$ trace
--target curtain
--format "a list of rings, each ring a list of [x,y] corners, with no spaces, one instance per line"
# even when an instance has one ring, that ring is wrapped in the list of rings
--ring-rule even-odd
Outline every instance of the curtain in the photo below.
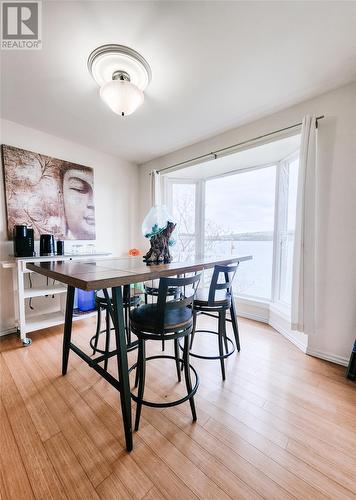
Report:
[[[317,138],[316,117],[308,115],[302,121],[301,141],[297,192],[296,223],[294,245],[293,270],[291,317],[291,324],[292,330],[297,330],[307,334],[313,332],[314,328],[315,306],[315,253],[316,225],[316,176],[317,172],[316,143]]]
[[[166,207],[162,205],[161,194],[161,178],[159,173],[155,170],[150,172],[151,179],[150,180],[151,203],[151,207],[145,217],[142,224],[142,233],[146,238],[150,238],[152,235],[156,234],[163,229],[166,228],[168,219],[172,220],[169,216]]]
[[[161,180],[160,173],[155,170],[151,171],[151,203],[152,207],[161,205]]]

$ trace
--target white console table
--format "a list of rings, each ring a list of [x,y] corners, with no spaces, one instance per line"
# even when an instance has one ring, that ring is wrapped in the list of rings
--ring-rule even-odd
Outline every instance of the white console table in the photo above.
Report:
[[[32,341],[27,335],[28,333],[64,323],[64,316],[67,286],[49,279],[39,281],[38,275],[34,273],[26,268],[27,262],[44,261],[83,260],[98,259],[107,257],[110,253],[96,253],[94,254],[68,254],[61,256],[46,257],[42,256],[36,257],[28,257],[14,258],[0,262],[1,267],[11,269],[13,277],[13,287],[16,327],[23,345],[30,345]],[[81,319],[93,316],[97,312],[89,312],[87,313],[82,313],[73,316],[73,320]],[[57,299],[54,303],[44,304],[45,299],[40,300],[41,297],[46,298],[53,297]],[[36,299],[36,307],[31,311],[30,304],[31,299]],[[32,275],[37,281],[33,282]]]

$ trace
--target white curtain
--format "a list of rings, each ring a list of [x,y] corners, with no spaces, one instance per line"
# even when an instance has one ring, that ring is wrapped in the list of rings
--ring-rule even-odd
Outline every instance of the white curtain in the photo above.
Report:
[[[312,332],[314,328],[315,306],[315,278],[316,202],[316,179],[317,173],[316,142],[317,138],[316,117],[308,115],[303,118],[302,124],[298,182],[296,216],[296,224],[294,244],[293,273],[291,317],[291,326],[293,330],[297,330],[308,334]]]
[[[142,234],[147,238],[149,238],[159,229],[165,228],[167,224],[169,218],[166,207],[161,204],[161,178],[159,173],[155,170],[150,172],[151,177],[150,182],[151,206],[143,221],[142,226]]]
[[[151,171],[151,203],[152,207],[161,205],[161,180],[160,173],[155,170]]]

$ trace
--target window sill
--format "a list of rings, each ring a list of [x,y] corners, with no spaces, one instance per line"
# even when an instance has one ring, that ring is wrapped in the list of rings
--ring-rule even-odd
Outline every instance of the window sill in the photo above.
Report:
[[[267,299],[259,298],[255,297],[243,296],[235,294],[234,295],[235,299],[239,301],[240,303],[253,304],[259,305],[262,306],[269,306],[271,302]]]
[[[276,303],[266,299],[244,296],[234,295],[235,299],[239,304],[248,305],[255,307],[260,307],[264,309],[268,308],[267,309],[272,312],[279,315],[286,321],[290,321],[291,317],[291,309],[286,304],[280,303]]]
[[[269,302],[258,299],[252,298],[248,298],[235,295],[235,299],[237,306],[237,314],[240,316],[257,321],[268,323],[269,319]]]

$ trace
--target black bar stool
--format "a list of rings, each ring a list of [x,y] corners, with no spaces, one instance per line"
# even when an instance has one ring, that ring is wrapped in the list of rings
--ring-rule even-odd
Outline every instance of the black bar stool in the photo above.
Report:
[[[157,303],[143,305],[131,311],[131,329],[138,339],[138,354],[137,363],[131,367],[130,371],[136,368],[136,379],[135,386],[139,385],[137,395],[131,394],[133,400],[137,403],[135,425],[135,430],[138,431],[142,405],[161,408],[175,406],[189,400],[194,422],[197,418],[193,396],[197,390],[199,383],[198,375],[195,369],[189,363],[189,337],[193,327],[193,314],[192,310],[194,298],[200,278],[200,274],[184,278],[161,278],[159,282]],[[146,362],[153,359],[175,359],[178,381],[181,381],[181,367],[184,372],[187,395],[175,401],[163,403],[152,402],[143,399],[145,384]],[[174,356],[162,355],[151,356],[146,358],[145,349],[146,340],[160,341],[165,340],[174,340]],[[170,287],[180,287],[179,299],[167,301]],[[180,360],[178,339],[184,338],[183,357]],[[195,383],[193,388],[190,375],[191,369],[195,376]]]
[[[219,355],[213,356],[201,355],[197,353],[190,352],[191,356],[202,359],[220,360],[221,367],[222,379],[225,380],[225,369],[224,360],[235,352],[235,347],[233,341],[226,335],[226,312],[230,309],[231,318],[237,350],[240,351],[240,345],[237,318],[233,295],[232,294],[232,282],[239,264],[227,266],[215,265],[212,278],[210,285],[209,290],[198,290],[194,301],[193,314],[193,319],[194,323],[191,338],[190,349],[192,349],[195,334],[200,332],[214,334],[218,336]],[[196,330],[196,322],[198,313],[210,315],[218,319],[218,331],[202,330]],[[217,316],[210,313],[218,313]]]
[[[159,280],[153,280],[145,282],[144,283],[144,296],[145,304],[148,304],[148,296],[154,297],[158,297],[159,285]],[[174,299],[178,299],[181,291],[179,287],[175,286],[172,286],[168,288],[167,292],[167,296],[172,297],[174,297]],[[165,347],[164,340],[162,342],[162,351],[164,351],[164,345]]]
[[[110,339],[111,331],[115,330],[111,325],[110,314],[107,307],[107,304],[104,292],[101,290],[96,293],[96,298],[95,300],[97,308],[97,322],[96,333],[90,340],[90,345],[93,350],[93,355],[97,353],[104,354],[108,354],[110,349]],[[130,286],[124,286],[123,295],[124,317],[128,350],[131,350],[137,347],[137,342],[133,343],[131,341],[130,316],[130,309],[139,305],[141,300],[138,295],[130,295]],[[105,346],[104,350],[98,348],[99,336],[105,332]],[[106,326],[104,330],[100,330],[101,326],[101,314],[103,309],[105,312],[105,318]],[[107,371],[108,359],[104,359],[104,369]],[[111,301],[111,289],[107,290],[110,299]]]

